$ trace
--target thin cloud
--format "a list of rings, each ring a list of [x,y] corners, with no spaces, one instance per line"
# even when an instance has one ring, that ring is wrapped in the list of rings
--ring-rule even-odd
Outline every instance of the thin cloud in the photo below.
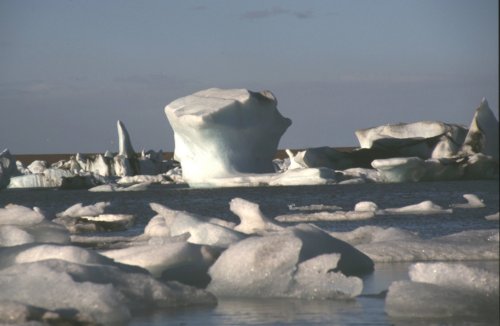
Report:
[[[285,15],[291,16],[300,19],[307,19],[312,17],[312,10],[294,11],[290,10],[279,7],[274,7],[270,9],[247,11],[240,15],[242,19],[253,20],[269,18],[278,16]]]

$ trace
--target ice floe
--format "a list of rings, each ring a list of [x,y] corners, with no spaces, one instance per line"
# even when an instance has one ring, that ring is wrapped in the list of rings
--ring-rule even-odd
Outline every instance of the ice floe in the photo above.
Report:
[[[369,258],[346,243],[330,236],[319,229],[309,225],[299,225],[279,232],[275,232],[259,237],[254,236],[241,241],[231,246],[221,254],[209,271],[212,280],[207,289],[217,295],[235,297],[293,297],[315,299],[355,297],[362,292],[362,280],[356,277],[349,277],[345,275],[364,274],[373,271],[373,264]]]
[[[429,239],[415,239],[413,235],[409,239],[401,238],[385,239],[379,236],[376,241],[372,241],[356,245],[356,248],[366,254],[375,262],[389,262],[440,261],[490,260],[499,260],[499,255],[498,230],[472,230],[446,236]]]
[[[159,308],[193,305],[214,305],[216,301],[215,297],[205,291],[173,282],[165,283],[157,281],[151,276],[139,270],[120,268],[112,264],[81,264],[58,259],[53,259],[26,263],[18,263],[0,270],[0,302],[13,302],[20,303],[26,306],[40,308],[61,314],[67,322],[74,323],[105,324],[123,324],[130,320],[133,313]],[[0,320],[6,315],[12,315],[12,310],[1,308]],[[11,306],[17,312],[20,306]],[[24,323],[29,320],[19,320]]]
[[[410,281],[398,281],[391,284],[388,291],[385,310],[392,317],[410,319],[414,321],[418,319],[432,319],[435,323],[441,318],[453,318],[457,321],[464,322],[464,318],[473,318],[474,322],[487,321],[493,323],[498,323],[499,317],[499,278],[498,274],[460,264],[444,263],[418,263],[411,266],[409,270]]]
[[[451,207],[456,208],[481,208],[486,207],[486,206],[483,201],[477,195],[473,194],[464,194],[463,196],[467,203],[462,203],[452,204]]]
[[[240,218],[241,223],[234,227],[234,230],[247,234],[257,234],[272,231],[278,231],[283,229],[283,227],[277,224],[268,218],[262,213],[258,204],[245,200],[241,198],[235,198],[230,201],[230,210]]]
[[[202,218],[188,212],[174,210],[157,203],[151,203],[150,207],[158,214],[146,225],[144,234],[148,236],[176,236],[188,233],[189,237],[187,241],[194,244],[207,245],[223,248],[227,248],[231,244],[244,239],[246,235],[224,226],[204,220]]]

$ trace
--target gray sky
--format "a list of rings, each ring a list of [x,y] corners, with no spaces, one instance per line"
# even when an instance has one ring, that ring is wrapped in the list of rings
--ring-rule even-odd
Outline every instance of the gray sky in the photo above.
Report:
[[[64,153],[118,151],[116,120],[122,120],[129,131],[135,150],[148,149],[174,151],[173,134],[163,111],[165,105],[178,98],[209,87],[246,88],[256,91],[269,89],[276,95],[280,112],[294,122],[280,141],[280,148],[299,148],[321,146],[356,146],[355,130],[388,123],[434,120],[468,125],[482,98],[486,97],[498,118],[498,77],[498,0],[328,0],[298,1],[288,0],[140,1],[128,0],[112,1],[90,0],[72,1],[0,0],[0,151],[8,147],[12,153]]]

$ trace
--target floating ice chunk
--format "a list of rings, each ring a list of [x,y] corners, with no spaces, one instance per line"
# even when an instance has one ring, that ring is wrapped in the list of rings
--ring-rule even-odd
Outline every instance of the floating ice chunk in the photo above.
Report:
[[[0,268],[4,268],[16,264],[35,262],[44,260],[55,259],[63,260],[76,263],[85,264],[109,264],[113,261],[93,251],[71,245],[49,244],[38,244],[34,243],[13,247],[8,247],[0,248],[0,257],[3,257],[0,261]]]
[[[408,182],[417,182],[423,177],[426,172],[425,163],[423,160],[417,157],[404,157],[406,158],[401,158],[379,159],[372,161],[372,165],[379,173],[383,181],[391,183]]]
[[[266,91],[257,93],[242,89],[234,89],[226,90],[213,88],[198,92],[176,100],[165,107],[165,113],[174,131],[175,145],[175,158],[180,161],[182,166],[183,178],[189,183],[203,184],[205,180],[209,179],[230,177],[242,173],[268,173],[274,171],[272,163],[280,137],[291,123],[290,119],[284,118],[276,109],[277,101],[272,92]]]
[[[125,324],[131,317],[131,313],[141,312],[157,308],[163,308],[193,305],[214,305],[216,301],[215,297],[205,291],[182,285],[178,283],[160,282],[138,269],[129,268],[126,270],[109,265],[86,265],[70,263],[59,260],[48,260],[32,263],[15,265],[5,269],[0,270],[0,300],[11,300],[35,307],[39,307],[64,314],[69,311],[78,312],[66,316],[65,322],[91,324]]]
[[[419,156],[425,158],[432,157],[436,158],[441,157],[449,157],[455,155],[458,149],[457,144],[463,144],[467,130],[462,126],[434,121],[420,121],[422,122],[408,123],[390,124],[368,129],[358,130],[355,133],[362,148],[366,148],[383,149],[390,152],[398,152],[407,156]]]
[[[34,242],[35,240],[33,236],[21,228],[11,225],[0,225],[0,247],[7,247],[20,245]]]
[[[399,281],[391,284],[386,299],[386,311],[392,317],[415,318],[446,318],[453,317],[459,319],[466,317],[471,317],[498,322],[499,318],[498,306],[499,302],[499,278],[497,274],[459,264],[441,263],[418,263],[411,266],[409,273],[411,281]]]
[[[144,191],[148,189],[150,185],[150,183],[146,182],[144,183],[134,184],[130,186],[121,186],[114,184],[107,184],[98,186],[88,189],[89,191],[94,192],[111,192],[132,191]]]
[[[475,230],[473,231],[467,231],[443,237],[435,238],[427,240],[417,239],[400,239],[363,243],[355,247],[376,262],[435,261],[439,260],[444,261],[487,260],[499,260],[498,242],[493,239],[498,236],[498,230]]]
[[[108,284],[96,284],[88,282],[77,282],[67,273],[55,271],[41,264],[18,264],[0,271],[0,299],[6,299],[52,310],[61,309],[75,309],[87,319],[94,323],[111,324],[123,323],[131,318],[130,311],[124,304],[120,295]]]
[[[32,225],[40,223],[45,220],[45,217],[39,208],[35,207],[32,209],[24,206],[13,204],[8,204],[4,208],[0,208],[0,225],[4,224],[15,225]]]
[[[498,162],[499,156],[499,124],[497,119],[489,107],[487,100],[483,98],[480,105],[476,110],[467,135],[464,142],[461,151],[469,155],[477,153],[482,153],[486,155],[491,156]]]
[[[420,203],[406,206],[398,208],[390,208],[384,209],[377,211],[377,215],[387,215],[410,214],[447,214],[452,213],[452,209],[445,209],[429,200],[427,200]]]
[[[499,179],[499,161],[490,156],[485,155],[481,153],[478,153],[468,157],[467,158],[464,177],[468,179]]]
[[[485,216],[486,221],[487,220],[494,221],[498,221],[500,217],[500,213],[498,211],[497,213]]]
[[[102,214],[95,216],[67,217],[59,217],[53,220],[54,222],[65,226],[71,233],[90,232],[113,231],[125,230],[129,228],[133,225],[135,217],[129,214]]]
[[[371,261],[344,242],[333,238],[320,230],[311,226],[300,225],[280,232],[273,233],[260,237],[251,237],[234,244],[224,251],[214,264],[209,271],[212,280],[207,289],[217,295],[224,296],[253,297],[339,298],[356,296],[361,292],[362,282],[356,278],[347,278],[339,273],[349,274],[354,272],[365,273],[374,270]]]
[[[55,215],[58,217],[71,217],[92,216],[96,216],[104,213],[105,208],[110,206],[111,202],[97,202],[97,204],[84,206],[80,203],[75,204],[68,208],[64,211]]]
[[[148,270],[154,277],[169,280],[175,280],[186,284],[204,287],[209,283],[210,279],[207,273],[209,266],[215,261],[215,257],[211,251],[206,247],[185,242],[181,239],[170,241],[161,241],[161,243],[135,246],[127,248],[113,250],[101,251],[101,254],[123,264],[138,266]]]
[[[467,203],[463,204],[452,204],[451,207],[456,208],[482,208],[486,207],[486,206],[483,201],[477,195],[473,194],[464,194],[462,197],[466,199]]]
[[[336,182],[336,176],[334,170],[326,168],[304,168],[302,169],[290,169],[280,174],[275,175],[269,180],[268,184],[272,186],[283,186],[306,185],[315,185],[330,184]]]
[[[217,224],[203,221],[195,215],[184,211],[177,211],[156,203],[150,203],[151,208],[164,218],[156,217],[150,226],[149,222],[145,229],[145,234],[149,235],[174,236],[189,233],[190,235],[188,242],[196,244],[207,245],[225,248],[231,244],[245,238],[244,234]]]
[[[294,211],[333,211],[342,210],[342,207],[334,205],[315,204],[303,206],[297,206],[293,203],[288,205],[289,210]]]
[[[354,229],[356,230],[346,232],[330,232],[331,235],[336,238],[344,241],[354,246],[357,246],[363,244],[368,244],[398,240],[403,241],[410,241],[419,240],[418,236],[408,231],[393,227],[385,228],[374,226],[365,226]]]
[[[142,175],[128,176],[124,176],[117,180],[117,184],[126,185],[141,183],[150,183],[148,184],[157,183],[161,183],[165,181],[165,177],[161,174],[157,174],[159,175]]]
[[[374,169],[360,168],[352,168],[341,171],[336,172],[341,175],[340,182],[345,184],[351,180],[361,180],[364,182],[383,182],[380,172]],[[360,181],[355,181],[358,182]]]
[[[283,229],[283,227],[275,223],[263,215],[258,204],[245,200],[241,198],[235,198],[230,201],[230,210],[239,217],[241,222],[234,229],[237,231],[247,234],[258,234],[269,231],[275,231]]]
[[[316,168],[323,167],[332,169],[341,170],[352,167],[353,163],[348,154],[339,151],[333,148],[324,146],[326,147],[307,148],[306,150],[300,151],[295,155],[289,150],[286,151],[290,160],[290,165],[289,169],[302,168]]]
[[[290,214],[280,215],[274,218],[276,221],[283,222],[303,222],[326,221],[334,221],[357,220],[362,220],[374,218],[376,213],[367,211],[336,211],[332,212],[326,211],[322,211],[320,212],[308,213]]]
[[[354,208],[354,211],[359,212],[375,212],[378,210],[378,206],[376,203],[369,201],[363,201],[357,203]]]
[[[290,296],[311,299],[322,299],[351,298],[355,297],[361,294],[363,287],[363,282],[360,278],[354,277],[348,277],[339,272],[332,272],[336,269],[341,256],[340,254],[323,254],[307,260],[297,265],[297,271],[294,276],[294,283],[290,292]]]
[[[59,187],[62,185],[64,178],[68,178],[76,176],[72,172],[67,170],[56,168],[48,168],[39,173],[31,174],[19,176],[12,177],[8,186],[8,188],[46,188]]]

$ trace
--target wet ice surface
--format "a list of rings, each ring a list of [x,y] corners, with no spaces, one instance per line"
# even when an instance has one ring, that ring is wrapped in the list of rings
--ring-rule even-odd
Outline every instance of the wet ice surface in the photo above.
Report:
[[[228,209],[231,199],[239,197],[259,204],[262,211],[269,218],[290,213],[290,205],[297,207],[319,208],[329,206],[339,206],[346,210],[353,210],[356,203],[363,201],[373,201],[380,207],[402,207],[429,200],[445,208],[458,203],[464,203],[463,194],[475,194],[484,201],[485,208],[453,208],[453,213],[427,215],[413,214],[376,216],[368,220],[316,222],[319,227],[332,232],[349,232],[364,226],[373,226],[386,229],[392,227],[412,233],[421,241],[469,230],[498,230],[498,220],[489,220],[484,217],[498,213],[498,181],[463,181],[459,182],[431,182],[425,183],[348,185],[209,189],[189,189],[176,186],[154,186],[145,191],[112,193],[94,193],[86,191],[34,190],[10,190],[0,192],[0,207],[13,203],[29,207],[38,206],[49,219],[75,204],[90,205],[100,202],[111,202],[105,209],[107,214],[127,214],[135,216],[135,225],[128,231],[89,233],[93,236],[124,236],[142,234],[145,226],[156,213],[149,207],[149,203],[155,202],[177,210],[187,211],[207,218],[214,217],[238,223],[238,218]],[[407,325],[410,321],[394,319],[386,314],[385,297],[379,293],[387,290],[393,281],[409,280],[408,269],[413,262],[402,263],[376,263],[374,275],[365,276],[362,295],[353,300],[244,299],[221,298],[216,308],[195,308],[160,311],[153,314],[134,318],[131,325],[173,324],[206,325],[261,324],[325,324],[394,324]],[[491,262],[460,262],[465,264],[498,273],[498,260]],[[492,321],[473,318],[462,322],[468,324],[488,325]],[[439,324],[460,324],[462,320],[441,319]],[[430,321],[412,319],[411,323],[417,325],[427,325]],[[395,232],[390,237],[407,236],[403,233]],[[498,246],[498,232],[495,240]]]
[[[163,325],[166,321],[173,325],[335,325],[413,325],[417,326],[438,325],[495,325],[496,320],[460,317],[453,319],[401,319],[389,317],[385,312],[385,293],[380,293],[388,289],[391,283],[398,280],[409,281],[408,269],[412,263],[381,263],[375,265],[375,272],[371,275],[363,278],[364,286],[362,294],[354,300],[309,300],[261,298],[257,299],[239,298],[227,298],[219,299],[217,307],[210,309],[205,308],[184,310],[166,311],[146,316],[139,316],[132,321],[131,325]],[[487,261],[485,262],[467,262],[466,265],[486,270],[497,274],[499,270],[498,261]]]

